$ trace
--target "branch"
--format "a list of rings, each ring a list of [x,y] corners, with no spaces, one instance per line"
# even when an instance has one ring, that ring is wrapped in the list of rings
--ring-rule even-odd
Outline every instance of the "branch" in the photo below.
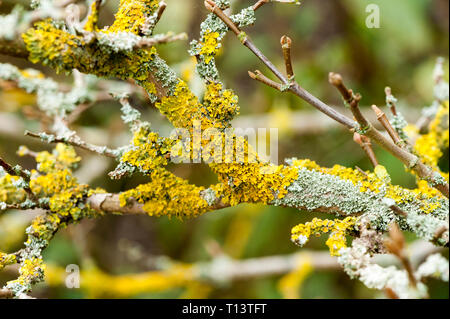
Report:
[[[36,196],[31,189],[29,185],[30,178],[30,174],[25,172],[19,165],[13,167],[6,162],[0,157],[0,165],[9,175],[14,176],[21,177],[26,183],[27,184],[22,187],[23,188],[33,202],[37,202],[37,198]]]
[[[38,138],[49,143],[63,143],[71,145],[92,152],[109,157],[115,159],[119,155],[117,151],[110,149],[105,146],[99,146],[95,145],[85,142],[78,136],[74,135],[67,137],[59,137],[54,135],[50,135],[45,133],[34,133],[27,130],[24,135]]]
[[[2,54],[14,57],[27,59],[29,55],[29,54],[28,50],[27,50],[24,42],[21,37],[18,37],[14,40],[7,40],[3,38],[0,37],[0,54]]]
[[[368,157],[374,167],[378,166],[378,161],[374,152],[371,145],[370,139],[356,132],[354,134],[354,140],[364,151]]]
[[[372,105],[372,108],[376,115],[378,120],[388,133],[391,138],[395,144],[401,146],[402,148],[404,144],[403,142],[400,138],[397,132],[392,126],[385,113],[379,109],[376,105]]]

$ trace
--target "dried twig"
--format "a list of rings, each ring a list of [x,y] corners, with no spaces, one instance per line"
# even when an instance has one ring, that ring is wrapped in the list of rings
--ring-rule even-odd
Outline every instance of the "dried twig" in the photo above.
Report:
[[[358,123],[360,127],[360,130],[364,130],[363,131],[369,127],[369,123],[366,119],[361,112],[359,107],[359,103],[361,99],[361,95],[358,93],[355,95],[351,89],[347,89],[343,82],[342,76],[336,73],[330,72],[329,75],[329,83],[336,87],[339,91],[344,99],[346,105],[348,105],[355,119]]]
[[[143,38],[138,42],[136,47],[150,47],[159,44],[163,44],[177,41],[181,40],[185,40],[188,38],[186,33],[182,32],[184,33],[177,34],[173,34],[169,33],[165,35],[146,38]]]

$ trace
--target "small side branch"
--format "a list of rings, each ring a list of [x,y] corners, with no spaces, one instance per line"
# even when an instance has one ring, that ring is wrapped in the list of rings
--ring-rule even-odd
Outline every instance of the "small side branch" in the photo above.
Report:
[[[368,157],[374,167],[378,166],[379,164],[375,154],[372,148],[372,147],[370,139],[365,136],[361,135],[360,134],[355,132],[353,138],[356,143],[362,148]]]
[[[349,106],[352,113],[355,119],[358,123],[362,131],[366,130],[370,125],[366,119],[361,112],[359,107],[359,103],[361,99],[361,95],[358,93],[355,95],[351,89],[347,89],[343,82],[342,76],[336,73],[330,72],[329,75],[329,82],[338,89],[342,96],[346,105]]]
[[[142,38],[137,44],[136,47],[140,48],[145,47],[150,47],[159,44],[164,44],[168,43],[182,40],[186,40],[188,38],[186,33],[175,34],[168,33],[168,34],[146,38]]]
[[[375,105],[372,105],[372,108],[376,115],[378,120],[388,133],[391,138],[395,144],[396,144],[403,147],[404,145],[403,141],[402,141],[397,132],[392,126],[385,113]]]
[[[273,81],[265,76],[258,70],[257,70],[253,72],[249,71],[248,73],[251,78],[260,82],[277,90],[282,91],[283,91],[282,86],[282,85],[274,81]]]
[[[23,187],[24,190],[28,195],[33,202],[37,202],[37,198],[33,192],[32,191],[28,184],[30,180],[30,174],[26,172],[18,165],[14,167],[10,165],[0,157],[0,165],[9,175],[14,176],[20,177],[27,183]]]
[[[117,151],[108,148],[95,145],[82,141],[77,135],[73,135],[69,137],[58,137],[53,135],[49,135],[44,133],[39,133],[41,134],[31,132],[26,130],[25,135],[37,138],[44,140],[49,143],[63,143],[71,145],[92,152],[112,158],[116,159],[118,155]]]
[[[159,6],[156,19],[155,21],[155,25],[159,22],[167,6],[166,2],[162,1],[159,4]]]

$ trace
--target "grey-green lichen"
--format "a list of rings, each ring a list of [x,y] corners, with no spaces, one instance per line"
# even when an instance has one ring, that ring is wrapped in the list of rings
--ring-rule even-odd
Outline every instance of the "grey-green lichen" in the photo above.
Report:
[[[191,47],[189,52],[192,56],[196,56],[198,61],[197,68],[197,72],[203,80],[208,81],[219,82],[220,80],[219,73],[216,66],[215,59],[218,50],[221,46],[221,42],[229,30],[225,23],[219,18],[215,14],[211,13],[207,17],[200,25],[200,39],[191,41]],[[237,14],[229,16],[230,18],[238,27],[242,28],[252,24],[255,22],[255,17],[253,7],[249,7],[242,10]],[[228,4],[224,2],[222,7],[226,7]],[[220,8],[220,4],[216,3]]]
[[[57,83],[50,79],[46,78],[39,72],[33,69],[21,70],[14,66],[9,64],[0,63],[0,79],[12,81],[16,82],[19,88],[23,89],[28,93],[35,93],[37,97],[37,106],[49,116],[63,116],[69,113],[75,109],[77,105],[94,100],[89,85],[93,76],[85,76],[87,81],[80,83],[75,82],[74,88],[67,93],[61,92]]]

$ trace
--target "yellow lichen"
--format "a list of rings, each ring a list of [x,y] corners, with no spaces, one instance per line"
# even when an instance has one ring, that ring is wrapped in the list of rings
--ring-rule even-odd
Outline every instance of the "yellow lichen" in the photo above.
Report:
[[[208,202],[200,196],[204,188],[189,184],[186,180],[176,176],[163,168],[157,168],[150,174],[151,182],[146,184],[142,184],[133,189],[126,191],[119,195],[121,206],[127,205],[131,198],[143,204],[143,209],[151,216],[161,216],[194,217],[206,212],[209,206]]]
[[[38,281],[40,277],[42,277],[44,273],[45,269],[45,265],[44,265],[42,257],[33,257],[29,259],[25,259],[21,264],[21,268],[20,266],[19,271],[20,276],[15,280],[9,281],[8,284],[9,286],[17,284],[25,287],[30,285]]]
[[[98,31],[97,25],[98,23],[99,14],[97,5],[96,1],[93,1],[91,4],[90,9],[90,13],[84,26],[84,30],[88,32],[94,32]]]
[[[209,64],[212,59],[217,53],[217,52],[220,47],[218,41],[219,34],[218,32],[214,32],[208,31],[210,32],[205,33],[203,37],[203,41],[201,43],[201,47],[200,54],[205,56],[205,64]]]
[[[115,20],[113,24],[107,30],[107,32],[118,32],[123,31],[138,34],[141,32],[141,28],[145,23],[147,18],[148,18],[157,10],[159,6],[159,2],[156,0],[121,0],[119,5],[119,9],[115,16]]]
[[[51,154],[47,151],[39,152],[36,157],[37,162],[39,171],[44,173],[53,172],[61,170],[68,168],[74,168],[78,163],[81,159],[79,156],[77,156],[73,147],[62,143],[58,143],[55,148]]]
[[[291,233],[291,240],[296,243],[302,246],[308,241],[311,235],[319,236],[323,233],[331,233],[326,243],[330,250],[330,254],[333,256],[339,256],[339,252],[341,249],[346,247],[346,236],[356,223],[358,218],[354,217],[346,217],[344,220],[336,219],[334,221],[315,218],[311,221],[304,224],[300,224],[292,228]]]
[[[439,108],[434,119],[430,124],[428,133],[418,137],[414,146],[414,150],[421,158],[425,164],[431,166],[433,169],[438,170],[438,162],[443,154],[442,150],[449,147],[449,102],[445,101]]]
[[[19,187],[19,189],[13,184],[20,178],[16,176],[12,176],[8,174],[4,174],[6,175],[0,177],[0,202],[11,203],[15,203],[24,201],[26,197],[25,191]]]

